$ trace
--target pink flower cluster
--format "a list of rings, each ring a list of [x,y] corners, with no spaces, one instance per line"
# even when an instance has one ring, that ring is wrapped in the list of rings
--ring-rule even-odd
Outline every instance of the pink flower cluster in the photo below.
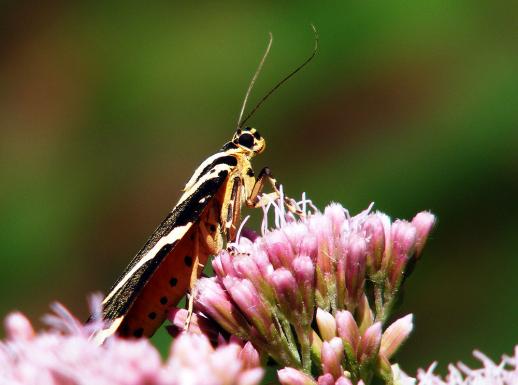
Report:
[[[296,222],[277,207],[275,215],[278,227],[271,231],[263,229],[263,236],[252,241],[242,236],[229,251],[222,251],[212,262],[216,277],[201,279],[197,284],[195,307],[200,319],[211,319],[227,332],[253,344],[263,354],[268,355],[281,365],[301,370],[308,374],[322,356],[331,357],[331,351],[336,351],[336,366],[326,359],[317,363],[323,376],[329,371],[336,381],[345,372],[358,372],[358,379],[370,380],[371,372],[359,373],[363,360],[379,362],[382,326],[389,316],[401,284],[420,255],[436,218],[428,212],[418,213],[411,222],[400,220],[393,222],[384,214],[367,210],[353,217],[339,204],[330,204],[323,213],[316,212]],[[357,329],[357,336],[351,343],[357,362],[346,359],[347,354],[337,352],[344,338],[341,334],[327,341],[321,330],[313,330],[312,325],[317,307],[336,320],[337,328],[347,318],[349,331],[353,322]],[[319,349],[318,340],[325,340]]]
[[[322,374],[315,380],[302,371],[295,368],[289,367],[279,370],[278,374],[281,385],[296,385],[309,384],[330,385],[347,385],[368,383],[374,373],[385,380],[392,380],[392,370],[389,360],[410,334],[413,328],[412,315],[408,315],[395,321],[382,333],[380,322],[372,323],[363,330],[358,326],[351,313],[346,310],[338,311],[335,317],[328,313],[318,308],[316,318],[319,331],[323,341],[315,333],[313,341],[313,352],[320,362]],[[348,363],[348,371],[345,371],[344,362]]]
[[[108,385],[258,385],[263,377],[263,370],[257,367],[259,363],[251,345],[244,349],[234,343],[214,348],[205,336],[184,334],[174,341],[167,362],[163,362],[158,352],[146,339],[126,340],[115,337],[109,339],[103,346],[99,346],[89,338],[97,325],[84,326],[60,305],[54,305],[57,314],[46,318],[54,326],[47,332],[36,333],[28,319],[20,313],[12,313],[5,319],[6,339],[0,343],[0,384],[5,385],[25,385],[30,384],[53,385],[74,385],[85,384]]]

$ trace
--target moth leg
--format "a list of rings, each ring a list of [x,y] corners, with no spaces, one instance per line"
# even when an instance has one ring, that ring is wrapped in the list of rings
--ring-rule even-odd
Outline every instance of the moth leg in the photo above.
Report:
[[[246,201],[247,206],[253,208],[261,207],[265,205],[270,201],[274,199],[278,199],[281,197],[280,186],[268,167],[264,167],[260,172],[253,187],[250,195]],[[284,203],[290,212],[302,217],[304,214],[297,206],[294,200],[288,197],[284,196]],[[266,183],[270,184],[274,192],[261,195],[262,192]]]
[[[194,255],[193,268],[190,278],[190,284],[191,292],[189,296],[188,309],[188,315],[183,329],[188,330],[192,318],[194,301],[196,297],[196,285],[198,278],[204,267],[204,265],[199,261],[200,251],[201,255],[212,254],[216,254],[218,250],[222,250],[223,243],[219,229],[219,212],[218,205],[214,204],[210,209],[205,220],[200,221],[194,235],[194,244],[193,251]]]
[[[237,231],[236,225],[239,221],[241,210],[241,198],[243,183],[240,177],[236,176],[233,180],[232,186],[230,190],[230,196],[228,200],[227,199],[228,204],[223,207],[222,213],[223,225],[225,233],[227,238],[227,243],[234,239]]]
[[[194,260],[190,278],[190,293],[188,296],[188,314],[184,326],[184,330],[188,331],[192,317],[193,313],[194,299],[196,296],[196,290],[195,286],[198,279],[198,268],[203,267],[199,262],[199,243],[200,239],[198,231],[195,231],[194,238]]]

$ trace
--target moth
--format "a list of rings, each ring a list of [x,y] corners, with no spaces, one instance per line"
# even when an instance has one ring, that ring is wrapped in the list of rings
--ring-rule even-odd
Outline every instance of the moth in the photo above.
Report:
[[[186,185],[178,203],[153,233],[142,249],[137,254],[117,281],[103,301],[103,318],[113,321],[109,329],[104,330],[105,334],[110,335],[116,332],[122,336],[151,336],[163,322],[170,307],[177,304],[188,290],[193,269],[205,264],[209,256],[217,253],[223,248],[224,238],[228,241],[234,239],[240,215],[240,211],[243,204],[253,207],[261,203],[259,194],[268,179],[275,183],[268,168],[263,169],[256,180],[250,162],[251,158],[265,150],[265,139],[253,128],[246,127],[236,131],[232,139],[222,147],[220,151],[206,159],[196,170]]]
[[[209,257],[221,251],[225,243],[235,240],[242,206],[257,207],[276,197],[280,197],[279,186],[268,168],[263,168],[256,178],[250,160],[265,150],[266,141],[255,128],[243,127],[246,122],[271,93],[308,63],[316,53],[318,39],[315,40],[315,48],[311,56],[301,65],[284,78],[264,96],[246,118],[242,119],[247,99],[271,47],[272,38],[270,33],[270,39],[265,53],[249,85],[239,116],[237,128],[231,140],[213,155],[207,158],[195,171],[187,183],[177,204],[152,234],[147,242],[131,261],[102,302],[102,317],[108,324],[106,328],[97,332],[94,338],[99,344],[113,334],[125,337],[150,337],[163,322],[169,309],[177,304],[195,283]],[[260,195],[266,182],[272,186],[273,193]],[[288,208],[296,211],[289,198],[284,198]],[[192,294],[189,304],[192,311]]]

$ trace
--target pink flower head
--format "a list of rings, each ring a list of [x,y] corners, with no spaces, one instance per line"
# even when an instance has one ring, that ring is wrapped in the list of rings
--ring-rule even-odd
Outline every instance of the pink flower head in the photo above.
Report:
[[[85,326],[73,316],[62,305],[54,304],[55,313],[45,318],[52,325],[49,330],[36,333],[28,319],[20,313],[11,313],[5,320],[7,339],[0,343],[0,383],[8,385],[38,384],[55,385],[86,384],[111,385],[182,385],[186,384],[199,385],[206,385],[209,377],[211,385],[255,385],[260,383],[263,375],[262,369],[258,368],[258,355],[250,345],[243,348],[236,344],[229,344],[215,349],[204,335],[184,334],[173,343],[167,362],[163,363],[157,350],[145,339],[134,339],[126,340],[115,336],[109,338],[101,347],[91,338],[97,330],[91,325],[103,326],[95,322]],[[98,315],[100,307],[91,312]],[[101,304],[97,298],[94,303]]]
[[[324,365],[322,371],[330,371],[335,381],[341,378],[343,371],[354,371],[356,365],[375,360],[379,353],[382,337],[382,325],[389,315],[406,267],[416,250],[418,239],[425,239],[425,229],[419,234],[415,224],[404,221],[391,222],[387,215],[380,213],[370,213],[370,208],[353,217],[340,205],[335,203],[327,207],[323,213],[316,211],[297,220],[286,214],[282,205],[274,203],[277,228],[268,231],[264,225],[262,235],[253,240],[240,238],[231,244],[231,248],[215,257],[213,264],[216,277],[199,279],[195,308],[199,315],[212,319],[224,330],[252,343],[263,354],[269,355],[280,364],[309,373],[312,366],[312,354],[316,354]],[[331,350],[331,341],[340,341],[340,351]],[[364,290],[366,279],[372,282],[373,292]],[[319,330],[313,330],[315,313]],[[387,336],[385,346],[392,346]],[[301,376],[294,381],[305,381]]]
[[[251,367],[252,361],[242,359],[244,354],[250,356],[251,352],[243,353],[243,349],[237,344],[228,344],[215,349],[203,335],[189,334],[182,334],[172,345],[169,358],[162,373],[161,381],[165,384],[169,383],[181,385],[186,384],[234,384],[238,385],[259,384],[263,376],[263,370],[257,367]]]
[[[321,309],[317,309],[317,314],[316,318],[319,331],[318,335],[313,338],[312,352],[320,357],[322,375],[318,376],[317,380],[318,384],[335,384],[339,381],[345,384],[359,383],[363,380],[369,381],[370,375],[365,373],[365,368],[371,367],[375,375],[388,381],[393,377],[389,359],[408,336],[413,327],[411,314],[399,319],[389,326],[382,335],[382,322],[374,322],[364,330],[358,326],[351,312],[346,310],[338,311],[335,316]]]

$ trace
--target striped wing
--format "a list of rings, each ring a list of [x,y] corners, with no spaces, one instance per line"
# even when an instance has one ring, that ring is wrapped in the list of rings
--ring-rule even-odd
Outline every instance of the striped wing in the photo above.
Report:
[[[196,173],[187,185],[189,188],[184,194],[177,205],[168,215],[155,231],[145,245],[132,260],[121,276],[113,286],[103,302],[103,318],[114,322],[103,338],[116,332],[126,335],[128,331],[119,329],[128,313],[164,261],[169,260],[168,265],[180,262],[171,260],[181,258],[183,266],[191,267],[184,278],[184,282],[188,282],[192,268],[187,261],[183,261],[184,255],[178,251],[189,250],[190,246],[189,232],[192,232],[200,217],[220,190],[224,186],[235,161],[222,161],[218,158],[210,160],[217,164],[205,171],[205,161],[198,169],[204,171],[197,176]],[[146,332],[139,329],[130,332],[137,337],[142,334],[152,335],[154,331]],[[183,296],[188,287],[182,290],[176,282],[177,289],[181,294],[176,302]],[[175,306],[174,300],[167,300],[167,307]],[[196,176],[196,180],[192,180]]]

